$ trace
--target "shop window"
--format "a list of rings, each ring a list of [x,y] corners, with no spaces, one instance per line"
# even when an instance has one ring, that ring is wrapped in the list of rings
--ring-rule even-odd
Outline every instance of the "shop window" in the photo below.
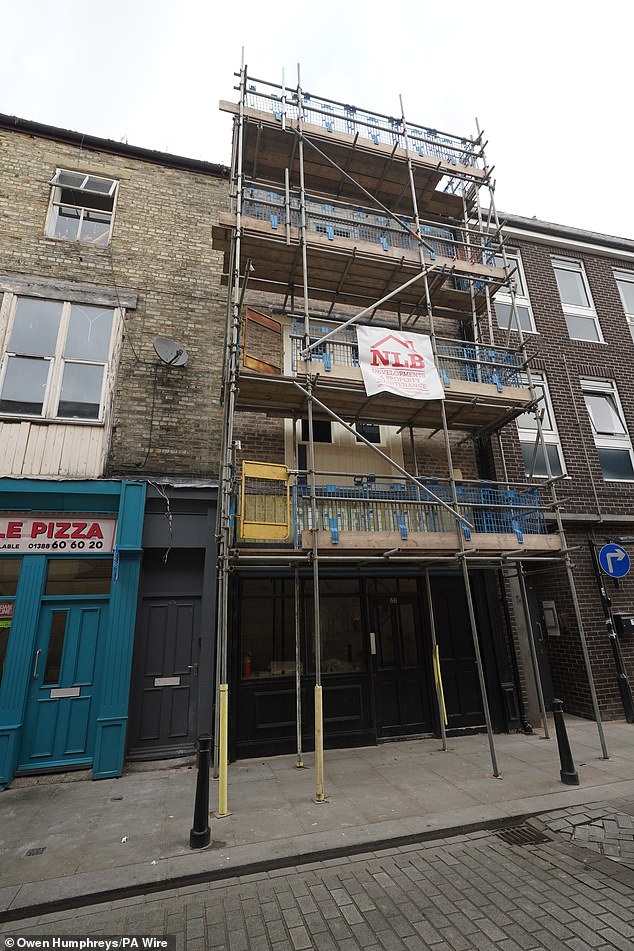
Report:
[[[19,575],[22,562],[21,558],[4,558],[0,560],[0,597],[14,597],[16,594]]]
[[[565,259],[554,259],[553,265],[570,340],[604,342],[600,326],[591,295],[584,268],[581,262]]]
[[[99,421],[103,419],[106,387],[116,321],[114,308],[27,297],[15,297],[6,330],[3,360],[0,370],[0,413],[20,417],[28,416],[69,421]]]
[[[523,333],[532,333],[536,332],[532,309],[526,286],[521,260],[519,253],[506,254],[511,280],[515,287],[515,300],[518,320]],[[507,288],[502,288],[495,294],[494,307],[498,326],[505,331],[510,326],[512,330],[517,331],[516,320],[513,315],[511,294]],[[495,266],[504,268],[504,258],[500,255],[495,255]]]
[[[282,579],[247,580],[243,582],[241,601],[242,642],[241,655],[241,675],[243,679],[283,676],[294,676],[296,667],[295,606],[293,582]]]
[[[74,171],[58,169],[50,183],[52,187],[46,230],[47,237],[79,242],[102,248],[107,246],[110,241],[118,183],[116,181]]]
[[[320,588],[321,669],[323,674],[349,673],[362,671],[366,669],[363,633],[361,619],[361,608],[358,582],[353,579],[321,579]],[[307,636],[307,665],[309,672],[314,672],[315,665],[313,585],[307,581],[304,600],[305,606],[305,620]]]
[[[615,383],[607,380],[582,380],[581,385],[593,432],[594,439],[604,479],[618,481],[634,481],[634,459],[631,442]]]
[[[106,595],[110,593],[113,563],[111,559],[95,559],[87,558],[75,559],[65,557],[48,561],[47,576],[44,595],[65,595],[69,596],[84,595]]]
[[[14,598],[16,594],[18,581],[22,560],[17,558],[0,559],[0,688],[1,686],[14,609]]]

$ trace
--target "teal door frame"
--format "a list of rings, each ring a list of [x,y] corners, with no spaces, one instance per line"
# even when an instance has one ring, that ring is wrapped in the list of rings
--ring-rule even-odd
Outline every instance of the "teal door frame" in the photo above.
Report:
[[[141,543],[146,487],[144,482],[124,481],[49,482],[37,480],[0,479],[0,507],[8,511],[53,511],[118,514],[113,572],[103,652],[100,656],[101,680],[98,702],[91,716],[94,720],[94,749],[92,774],[94,779],[116,777],[122,775],[128,712],[128,703],[141,554]],[[46,573],[47,556],[24,554],[15,600],[15,605],[0,692],[0,788],[5,787],[14,775],[20,755]]]

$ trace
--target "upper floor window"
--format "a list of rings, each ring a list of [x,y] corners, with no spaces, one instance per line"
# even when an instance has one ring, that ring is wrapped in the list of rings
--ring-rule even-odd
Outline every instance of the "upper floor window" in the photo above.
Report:
[[[532,333],[536,332],[532,310],[528,294],[520,256],[516,253],[507,253],[506,256],[510,274],[510,279],[515,287],[515,299],[517,315],[521,329],[525,333]],[[508,288],[502,288],[495,294],[494,305],[498,326],[505,331],[510,326],[512,330],[517,330],[517,322],[513,315],[511,295]],[[504,258],[500,255],[495,255],[495,266],[504,267]]]
[[[629,326],[631,335],[634,341],[634,272],[623,271],[619,272],[615,272],[615,279],[622,301],[624,310]]]
[[[3,355],[0,369],[0,414],[67,420],[83,420],[102,421],[108,369],[112,351],[116,312],[114,308],[19,296],[13,298],[4,337]]]
[[[525,473],[528,478],[548,476],[547,455],[551,476],[561,476],[564,472],[563,457],[555,418],[546,379],[544,374],[533,372],[531,377],[538,402],[535,412],[523,414],[517,418],[517,424],[524,465]],[[535,413],[540,414],[543,443],[538,439],[538,428]],[[528,386],[528,379],[524,377],[523,382]]]
[[[590,419],[596,446],[604,478],[611,480],[634,480],[634,460],[631,443],[615,383],[608,380],[581,380],[582,391]]]
[[[117,187],[116,181],[78,172],[58,169],[51,181],[52,191],[46,231],[47,236],[94,245],[98,247],[106,247],[110,240]]]
[[[599,323],[592,299],[584,268],[581,262],[566,259],[553,259],[553,265],[569,335],[571,339],[600,342],[604,342]]]

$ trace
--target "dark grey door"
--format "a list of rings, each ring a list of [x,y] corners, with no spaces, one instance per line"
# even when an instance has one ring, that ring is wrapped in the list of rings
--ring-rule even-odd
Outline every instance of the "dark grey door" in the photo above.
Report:
[[[142,605],[138,661],[134,679],[135,695],[131,698],[129,748],[130,755],[151,751],[154,755],[172,755],[193,749],[196,736],[197,679],[198,671],[200,612],[200,598],[185,597],[163,598],[145,598]]]
[[[392,595],[370,595],[370,615],[376,650],[376,660],[374,673],[376,706],[377,732],[379,737],[399,736],[429,732],[433,730],[429,706],[429,687],[426,667],[423,655],[418,600],[414,595],[400,593],[395,589]]]
[[[433,577],[432,582],[432,597],[445,703],[449,728],[468,728],[482,725],[485,721],[466,595],[462,579],[457,577]]]

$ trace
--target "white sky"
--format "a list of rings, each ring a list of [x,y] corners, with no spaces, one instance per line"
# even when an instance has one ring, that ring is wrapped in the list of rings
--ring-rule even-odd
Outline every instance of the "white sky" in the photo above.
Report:
[[[634,149],[631,66],[634,5],[628,0],[482,0],[294,0],[241,0],[49,0],[0,0],[3,41],[0,62],[0,112],[136,145],[227,164],[230,156],[231,121],[217,110],[219,98],[236,99],[233,73],[240,68],[243,45],[250,75],[270,81],[296,85],[299,62],[303,90],[389,115],[399,115],[401,93],[407,120],[460,135],[474,135],[476,116],[485,132],[488,162],[495,167],[497,209],[634,239],[634,191],[629,178]]]

